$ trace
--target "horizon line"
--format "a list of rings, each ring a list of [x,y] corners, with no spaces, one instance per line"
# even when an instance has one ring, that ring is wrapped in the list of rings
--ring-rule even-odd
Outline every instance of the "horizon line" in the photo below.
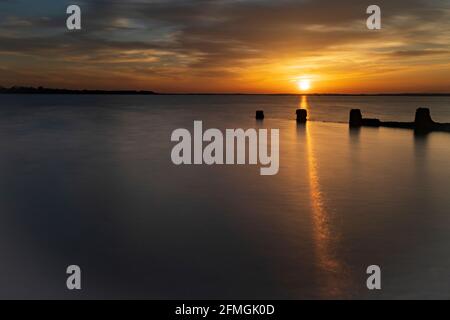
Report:
[[[76,89],[56,88],[36,87],[18,86],[6,87],[0,86],[0,94],[106,94],[129,95],[256,95],[279,96],[450,96],[450,92],[400,92],[388,93],[384,92],[370,93],[366,93],[362,92],[358,93],[344,93],[332,92],[320,93],[316,92],[306,93],[295,93],[291,92],[271,93],[239,92],[158,92],[150,90],[142,90],[124,89],[119,90],[97,89]]]

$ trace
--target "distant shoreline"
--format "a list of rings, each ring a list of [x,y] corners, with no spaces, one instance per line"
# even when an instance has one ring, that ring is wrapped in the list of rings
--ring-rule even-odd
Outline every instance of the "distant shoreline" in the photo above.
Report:
[[[160,93],[152,91],[136,90],[83,90],[61,89],[45,88],[41,87],[37,88],[31,87],[16,87],[6,88],[0,87],[0,94],[24,94],[28,95],[33,94],[62,95],[187,95],[210,96],[225,95],[242,96],[438,96],[450,96],[450,93],[357,93],[353,94],[339,93]]]
[[[14,87],[8,88],[0,87],[0,94],[63,94],[86,95],[153,95],[157,93],[150,91],[124,90],[117,91],[111,90],[80,90],[62,89],[46,88],[40,87],[36,88],[32,87]]]

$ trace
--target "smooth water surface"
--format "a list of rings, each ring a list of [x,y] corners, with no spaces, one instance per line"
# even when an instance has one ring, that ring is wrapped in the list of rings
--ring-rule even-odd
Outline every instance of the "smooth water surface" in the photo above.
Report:
[[[335,97],[251,96],[36,96],[2,95],[0,101],[0,298],[234,298],[300,299],[305,298],[450,298],[450,166],[450,134],[440,132],[418,137],[410,130],[366,128],[352,132],[345,123],[351,108],[360,107],[365,115],[386,120],[412,121],[417,107],[429,106],[436,121],[450,122],[450,97]],[[259,166],[176,166],[172,164],[170,134],[177,128],[193,129],[193,120],[202,120],[205,128],[280,128],[280,173],[276,176],[260,177]],[[67,291],[65,268],[73,263],[82,267],[83,291],[76,293]],[[366,267],[376,264],[383,268],[383,291],[370,293],[366,287]],[[305,126],[295,124],[295,110],[299,106],[308,108],[312,121]],[[265,109],[267,119],[262,124],[253,119],[256,109]]]

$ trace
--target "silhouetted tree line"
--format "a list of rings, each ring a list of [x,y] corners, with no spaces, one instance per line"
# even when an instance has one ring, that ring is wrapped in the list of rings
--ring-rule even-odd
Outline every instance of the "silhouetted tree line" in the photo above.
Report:
[[[60,89],[56,89],[40,87],[34,88],[36,87],[28,87],[14,86],[9,88],[0,87],[0,93],[19,94],[109,94],[132,95],[151,95],[156,93],[152,91],[146,91],[124,90],[115,91],[117,90],[110,91],[108,90],[80,90]]]

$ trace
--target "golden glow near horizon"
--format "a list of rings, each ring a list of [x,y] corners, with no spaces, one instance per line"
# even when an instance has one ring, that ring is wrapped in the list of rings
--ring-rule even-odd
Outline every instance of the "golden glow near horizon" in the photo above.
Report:
[[[309,91],[311,88],[311,80],[309,79],[302,79],[298,80],[298,86],[299,90],[304,92],[305,91]]]

